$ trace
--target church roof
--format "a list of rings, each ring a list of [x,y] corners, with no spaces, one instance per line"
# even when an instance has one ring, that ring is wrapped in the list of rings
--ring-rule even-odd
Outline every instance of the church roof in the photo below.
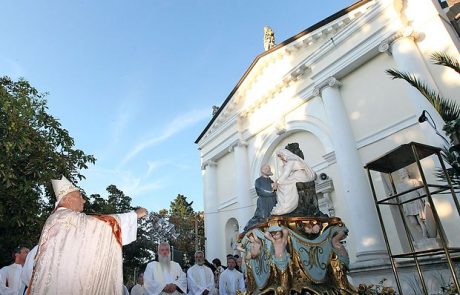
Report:
[[[373,0],[361,0],[341,10],[318,22],[297,34],[278,44],[269,50],[263,52],[257,56],[245,72],[236,85],[227,97],[223,103],[204,129],[195,141],[196,145],[200,141],[219,116],[224,109],[227,104],[232,98],[241,85],[253,68],[261,58],[273,52],[282,48],[304,36],[332,22],[367,3]]]

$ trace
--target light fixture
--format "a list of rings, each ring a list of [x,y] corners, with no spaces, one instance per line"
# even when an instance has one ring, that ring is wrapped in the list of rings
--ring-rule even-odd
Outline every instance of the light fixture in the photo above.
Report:
[[[444,126],[444,130],[446,130],[445,127],[453,122],[454,124],[452,132],[447,132],[447,133],[451,139],[450,143],[444,136],[440,134],[436,128],[436,124],[431,116],[428,111],[424,110],[418,119],[419,123],[427,122],[434,130],[437,135],[442,138],[448,150],[453,156],[453,160],[449,164],[454,168],[456,172],[460,174],[460,146],[459,141],[460,129],[460,125],[457,124],[456,121],[450,121]]]
[[[450,146],[451,145],[449,141],[441,134],[438,131],[435,123],[429,112],[425,110],[423,110],[422,114],[419,116],[418,121],[420,123],[427,122],[434,130],[437,135],[443,139],[444,143],[448,146]]]

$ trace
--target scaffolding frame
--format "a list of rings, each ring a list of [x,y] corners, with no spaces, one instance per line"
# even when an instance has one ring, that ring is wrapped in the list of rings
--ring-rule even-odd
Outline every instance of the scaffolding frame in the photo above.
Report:
[[[458,292],[460,292],[460,284],[451,255],[455,253],[460,253],[460,248],[452,247],[448,247],[447,238],[436,208],[433,201],[432,195],[437,194],[441,192],[450,191],[449,195],[454,201],[457,211],[460,217],[460,206],[449,175],[443,161],[440,148],[415,142],[401,145],[385,154],[377,159],[368,163],[364,167],[367,171],[368,176],[374,200],[386,246],[390,259],[392,270],[395,277],[399,294],[403,294],[396,264],[396,259],[403,258],[413,258],[417,272],[424,294],[429,294],[420,264],[419,258],[428,256],[443,255],[447,262],[455,286]],[[405,203],[414,201],[425,197],[431,206],[436,227],[441,243],[441,248],[437,248],[425,250],[416,250],[413,243],[408,225],[404,216],[403,205]],[[397,206],[403,222],[404,229],[409,245],[409,251],[401,254],[393,254],[383,219],[380,206]],[[408,166],[416,163],[423,185],[398,193],[391,173]],[[447,185],[431,184],[427,182],[421,161],[423,159],[434,155],[436,155],[447,180]],[[382,198],[378,199],[372,178],[371,171],[374,171],[386,174],[389,178],[393,192],[391,196],[386,196]],[[423,189],[424,193],[423,195],[402,202],[398,197],[419,189]]]

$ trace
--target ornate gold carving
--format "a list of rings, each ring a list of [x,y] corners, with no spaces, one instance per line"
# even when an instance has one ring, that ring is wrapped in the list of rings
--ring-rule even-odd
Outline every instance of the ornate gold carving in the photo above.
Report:
[[[292,292],[312,294],[357,294],[357,290],[348,282],[346,274],[347,266],[336,253],[332,244],[332,240],[337,233],[346,232],[346,228],[340,218],[314,217],[289,217],[275,216],[269,218],[266,223],[257,225],[254,230],[261,234],[270,226],[279,226],[289,229],[289,236],[286,249],[290,256],[286,267],[277,265],[274,259],[273,246],[269,240],[264,240],[260,255],[245,262],[246,268],[247,291],[243,294],[291,294]],[[257,286],[257,283],[265,273],[266,282],[264,286]],[[307,233],[310,227],[317,226],[321,229],[316,233]],[[253,259],[257,260],[252,263],[248,263]],[[310,272],[316,269],[316,274]],[[250,231],[247,235],[254,234]]]

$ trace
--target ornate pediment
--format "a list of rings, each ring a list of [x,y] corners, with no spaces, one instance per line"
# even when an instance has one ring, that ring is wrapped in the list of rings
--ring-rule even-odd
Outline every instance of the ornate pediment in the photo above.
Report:
[[[237,117],[246,118],[269,102],[293,84],[310,74],[312,61],[332,50],[330,44],[340,35],[354,33],[348,32],[348,28],[360,18],[371,6],[372,2],[352,10],[341,16],[316,28],[319,23],[264,52],[257,56],[215,115],[198,140],[210,137],[219,132],[230,123],[235,124]]]

